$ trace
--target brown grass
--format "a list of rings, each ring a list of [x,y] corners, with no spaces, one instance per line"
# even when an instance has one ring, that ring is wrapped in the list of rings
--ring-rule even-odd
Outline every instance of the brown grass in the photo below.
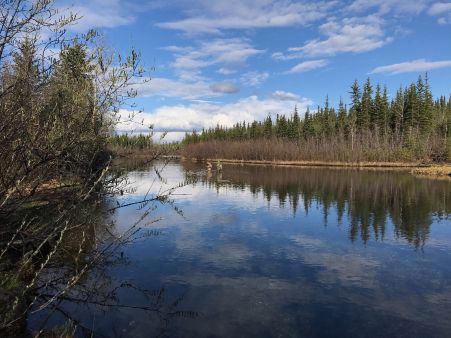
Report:
[[[377,138],[360,136],[354,143],[341,137],[334,137],[318,139],[310,139],[297,142],[284,139],[262,139],[237,141],[211,140],[185,145],[181,151],[181,155],[187,158],[208,159],[221,159],[251,161],[273,162],[280,161],[287,162],[312,163],[330,165],[337,163],[341,166],[352,162],[352,166],[386,166],[387,163],[405,166],[409,166],[421,164],[430,164],[434,162],[443,160],[441,152],[443,147],[438,147],[439,151],[429,143],[423,146],[405,147],[392,140],[377,140]]]
[[[411,171],[415,175],[425,176],[446,177],[451,177],[451,165],[447,163],[447,165],[436,166],[432,166],[423,168],[416,168]]]

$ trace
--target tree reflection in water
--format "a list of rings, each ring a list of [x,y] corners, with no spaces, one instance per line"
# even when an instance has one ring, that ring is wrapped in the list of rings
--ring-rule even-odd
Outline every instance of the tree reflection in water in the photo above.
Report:
[[[115,199],[93,211],[78,212],[97,220],[96,230],[84,235],[94,240],[85,253],[92,255],[109,243],[121,243],[97,264],[84,279],[45,310],[34,313],[29,317],[30,327],[36,331],[69,323],[66,329],[76,328],[76,336],[167,336],[188,333],[208,333],[212,324],[222,326],[224,336],[242,329],[241,325],[249,325],[249,333],[264,330],[279,331],[263,324],[253,325],[249,322],[285,317],[294,320],[298,316],[309,323],[309,318],[319,318],[317,300],[321,299],[327,308],[363,318],[356,327],[368,327],[370,316],[376,316],[375,322],[386,318],[375,309],[392,298],[410,310],[407,300],[380,292],[378,297],[364,298],[368,288],[378,291],[377,285],[396,281],[393,270],[403,276],[402,290],[415,264],[415,258],[399,272],[380,264],[376,252],[363,248],[367,255],[358,256],[355,251],[334,247],[334,243],[314,249],[307,244],[304,249],[291,246],[293,237],[286,234],[276,239],[249,233],[248,220],[254,215],[243,212],[243,219],[240,224],[238,212],[242,211],[238,191],[251,192],[257,201],[283,207],[299,219],[300,213],[308,213],[325,226],[331,227],[337,225],[344,228],[350,241],[372,242],[400,238],[419,250],[434,236],[431,225],[448,218],[451,211],[450,198],[451,182],[416,178],[405,172],[340,169],[224,165],[221,173],[207,173],[203,165],[187,162],[173,165],[172,179],[182,179],[194,196],[179,200],[182,207],[186,207],[189,219],[180,226],[180,217],[166,220],[164,231],[142,227],[155,218],[154,203],[142,202],[142,196],[153,197],[146,191],[156,175],[150,175],[148,167],[133,172],[133,178],[140,186],[121,202],[132,205],[121,214],[105,212],[117,208]],[[62,288],[50,270],[49,275],[55,284],[42,282],[38,301],[32,311],[48,301],[56,291]],[[420,278],[416,281],[440,300],[447,296],[427,283],[434,283]],[[268,312],[247,313],[248,305],[262,298]],[[116,241],[122,229],[129,228],[131,220],[139,220],[139,231],[133,227],[126,240]],[[444,267],[435,264],[422,266],[421,277]],[[292,293],[300,288],[311,291],[312,303],[301,296]],[[299,324],[306,333],[319,332],[324,325],[312,326]],[[351,281],[352,288],[336,289],[335,281]],[[401,306],[406,318],[418,317],[418,307],[413,307],[412,314]],[[139,244],[142,237],[156,237],[157,244],[150,242]],[[222,205],[229,198],[238,208],[234,210]],[[424,323],[437,316],[428,313],[417,322]],[[297,236],[297,240],[322,242],[318,239]],[[212,204],[205,205],[200,197],[203,192]],[[354,332],[352,327],[345,326],[336,332]],[[74,234],[74,250],[78,249],[79,234]],[[265,216],[273,215],[276,222],[279,214],[271,209]],[[328,324],[332,327],[344,323],[341,319]],[[216,200],[210,199],[215,190],[221,196]],[[171,198],[155,201],[171,205]],[[390,253],[381,249],[377,253],[384,257]],[[128,244],[134,248],[130,251],[121,249]],[[298,259],[293,261],[290,254],[299,254]],[[442,311],[441,306],[434,306],[434,312]],[[224,218],[232,213],[237,217]],[[347,302],[342,302],[343,291]],[[414,299],[421,301],[424,294]],[[334,267],[327,269],[328,261]],[[182,323],[176,319],[189,319]],[[392,327],[385,332],[395,332]],[[355,305],[348,308],[348,301]],[[234,193],[226,196],[231,189]]]
[[[270,204],[275,198],[281,206],[289,205],[295,215],[301,205],[306,214],[316,202],[321,206],[325,227],[330,223],[330,212],[333,207],[337,213],[337,224],[340,225],[345,214],[350,220],[349,239],[353,242],[359,238],[366,244],[372,237],[376,240],[384,240],[386,233],[387,223],[390,219],[394,226],[395,235],[399,238],[403,238],[418,249],[426,244],[433,219],[448,219],[451,209],[451,180],[446,181],[414,177],[405,171],[344,169],[338,168],[305,168],[287,167],[225,165],[221,175],[192,175],[199,172],[199,163],[183,162],[187,179],[213,187],[218,191],[221,186],[243,191],[247,189],[255,196],[262,193]]]

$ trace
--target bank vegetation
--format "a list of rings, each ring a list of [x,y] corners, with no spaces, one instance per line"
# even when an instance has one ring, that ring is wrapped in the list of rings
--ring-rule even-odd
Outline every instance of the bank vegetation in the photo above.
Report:
[[[94,286],[89,290],[79,290],[80,282],[87,280],[92,269],[114,258],[117,247],[136,231],[137,224],[132,224],[125,233],[117,234],[101,221],[106,213],[115,211],[120,205],[110,205],[109,197],[124,190],[121,173],[111,171],[112,153],[108,146],[117,118],[118,111],[134,97],[133,81],[142,75],[144,71],[139,64],[139,54],[132,49],[128,55],[120,55],[103,48],[98,35],[94,30],[80,36],[68,33],[67,27],[77,21],[77,15],[60,16],[52,0],[0,0],[0,263],[0,337],[43,336],[49,320],[43,317],[42,326],[37,325],[33,333],[27,330],[27,316],[43,312],[65,314],[61,307],[61,301],[89,302],[88,294],[101,297]],[[147,201],[141,201],[143,210],[148,201],[165,201],[161,196],[154,196]],[[72,318],[66,318],[73,328],[78,325]]]

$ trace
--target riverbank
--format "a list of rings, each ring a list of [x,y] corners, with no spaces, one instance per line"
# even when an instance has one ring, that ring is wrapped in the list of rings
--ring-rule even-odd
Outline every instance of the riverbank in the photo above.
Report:
[[[185,156],[181,156],[177,154],[169,155],[158,154],[152,151],[140,150],[114,151],[116,159],[124,159],[152,160],[158,158],[198,162],[209,162],[216,163],[218,160],[222,163],[240,165],[282,166],[311,167],[325,167],[348,168],[375,169],[381,169],[385,170],[389,169],[410,170],[412,174],[419,176],[440,177],[451,177],[451,164],[447,163],[441,164],[431,164],[416,162],[410,162],[368,161],[352,162],[330,161],[298,161],[276,160],[249,160],[235,159],[213,158],[197,159],[199,158],[190,158]]]
[[[266,160],[245,160],[225,159],[209,158],[200,160],[194,159],[182,158],[185,160],[208,162],[206,161],[215,162],[219,161],[223,163],[234,164],[259,165],[272,166],[289,166],[312,167],[342,167],[365,168],[410,168],[427,167],[427,165],[417,164],[419,163],[397,162],[339,162],[317,161],[296,161]]]
[[[316,161],[285,161],[275,160],[271,161],[267,160],[245,160],[223,159],[219,159],[211,158],[199,160],[200,159],[182,157],[182,160],[190,160],[196,162],[210,162],[215,163],[219,161],[223,163],[239,165],[251,165],[274,166],[286,166],[309,167],[325,167],[375,169],[396,169],[411,170],[412,174],[428,176],[441,176],[443,177],[451,175],[451,164],[434,165],[410,162],[338,162]]]

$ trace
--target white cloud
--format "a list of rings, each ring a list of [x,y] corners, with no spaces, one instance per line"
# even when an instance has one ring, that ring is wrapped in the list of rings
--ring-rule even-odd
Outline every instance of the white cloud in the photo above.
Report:
[[[333,55],[346,52],[357,53],[373,50],[379,48],[392,41],[392,38],[386,37],[383,28],[383,22],[379,17],[372,16],[361,19],[359,18],[345,18],[341,22],[333,21],[328,22],[320,26],[320,31],[327,39],[316,39],[308,41],[301,47],[290,48],[289,52],[299,53],[299,55],[312,57],[322,55]]]
[[[411,1],[407,0],[354,0],[351,4],[347,9],[354,12],[361,12],[373,9],[377,9],[380,14],[383,14],[391,12],[404,13],[413,14],[417,14],[424,10],[427,4],[428,0],[415,0]]]
[[[135,18],[131,10],[124,1],[116,0],[93,0],[91,1],[78,1],[77,5],[73,5],[59,8],[60,15],[67,15],[70,13],[76,14],[79,19],[74,24],[69,27],[71,31],[84,32],[90,29],[97,28],[111,28],[130,24],[134,22]]]
[[[316,60],[306,61],[302,62],[291,68],[291,70],[287,73],[299,73],[306,72],[320,68],[325,67],[328,63],[328,61],[324,59],[319,59],[321,60]]]
[[[312,101],[308,99],[299,97],[293,97],[293,100],[282,100],[280,98],[271,98],[261,99],[256,96],[251,96],[239,100],[235,102],[222,105],[204,102],[197,103],[161,106],[152,113],[142,113],[137,116],[135,123],[120,123],[117,127],[117,131],[127,131],[142,128],[142,125],[147,126],[153,124],[157,131],[165,131],[176,132],[198,130],[205,128],[213,127],[218,124],[226,126],[232,126],[238,121],[244,121],[263,120],[268,114],[283,113],[289,113],[293,111],[296,104],[300,112],[305,111],[308,105],[312,105]],[[126,110],[120,110],[121,121],[125,121],[130,112]]]
[[[222,75],[226,75],[224,76],[230,75],[236,73],[236,70],[231,69],[223,67],[221,68],[216,72]]]
[[[246,73],[245,73],[241,76],[240,81],[244,84],[246,85],[255,87],[260,85],[265,82],[268,78],[270,73],[266,72],[251,71]]]
[[[429,71],[435,69],[451,67],[451,60],[437,61],[428,61],[424,59],[420,59],[412,61],[400,63],[378,67],[372,70],[371,73],[393,74],[397,74],[411,72],[422,72]]]
[[[277,61],[284,61],[288,60],[299,59],[303,57],[300,53],[291,53],[285,54],[281,52],[276,52],[271,55],[271,58]]]
[[[210,86],[211,90],[215,93],[229,94],[236,93],[240,90],[239,89],[234,83],[225,81],[227,82],[221,82],[215,83]]]
[[[299,101],[300,99],[299,95],[289,92],[279,90],[272,93],[272,97],[278,100],[285,101]]]
[[[138,95],[142,97],[156,96],[158,95],[162,96],[186,99],[198,99],[208,97],[213,97],[238,92],[238,87],[230,81],[215,83],[211,80],[201,75],[202,69],[216,65],[226,65],[217,71],[227,76],[237,71],[233,69],[244,65],[250,57],[264,53],[265,51],[254,48],[247,39],[235,38],[230,39],[215,39],[211,41],[201,41],[197,47],[168,46],[161,49],[175,53],[175,60],[171,65],[178,79],[159,78],[157,77],[146,83],[139,84],[134,86],[138,91]],[[263,81],[267,77],[266,73],[258,73],[258,77],[255,81]]]
[[[212,33],[217,34],[226,29],[240,29],[259,28],[282,27],[297,25],[306,25],[314,22],[327,16],[328,11],[336,5],[338,1],[321,1],[301,2],[286,0],[230,0],[226,2],[197,0],[189,2],[189,7],[186,11],[188,18],[176,21],[159,23],[158,26],[162,28],[180,30],[190,34],[207,33]]]
[[[156,77],[147,82],[142,82],[132,87],[138,91],[138,97],[147,97],[158,96],[169,97],[192,100],[201,98],[218,96],[223,95],[211,89],[211,83],[205,79],[201,78],[194,78],[193,80],[160,78]]]
[[[172,65],[176,71],[182,72],[196,72],[203,68],[219,64],[238,66],[242,65],[251,57],[265,52],[264,50],[260,50],[253,47],[248,40],[239,38],[232,38],[228,39],[216,39],[212,41],[203,41],[196,48],[192,47],[179,47],[171,46],[165,48],[175,52],[175,60]],[[222,68],[223,73],[227,68]]]
[[[451,24],[451,15],[447,17],[442,17],[437,20],[437,23],[441,25]]]
[[[184,137],[186,133],[185,131],[181,131],[179,132],[175,131],[167,133],[163,132],[156,132],[153,134],[153,138],[155,142],[163,143],[179,141],[184,138]]]
[[[281,52],[276,52],[272,54],[271,53],[271,58],[273,58],[275,60],[286,60],[286,56]]]
[[[446,24],[451,24],[451,3],[444,3],[438,2],[440,3],[434,3],[430,8],[428,12],[429,15],[434,16],[440,16],[437,20],[438,23],[443,25]]]
[[[438,2],[440,3],[435,3],[432,5],[428,11],[428,14],[431,15],[439,15],[445,13],[451,12],[451,3],[442,3]]]
[[[162,47],[159,49],[166,51],[176,53],[181,53],[188,52],[192,49],[189,47],[185,47],[173,45],[171,45],[169,46]]]

